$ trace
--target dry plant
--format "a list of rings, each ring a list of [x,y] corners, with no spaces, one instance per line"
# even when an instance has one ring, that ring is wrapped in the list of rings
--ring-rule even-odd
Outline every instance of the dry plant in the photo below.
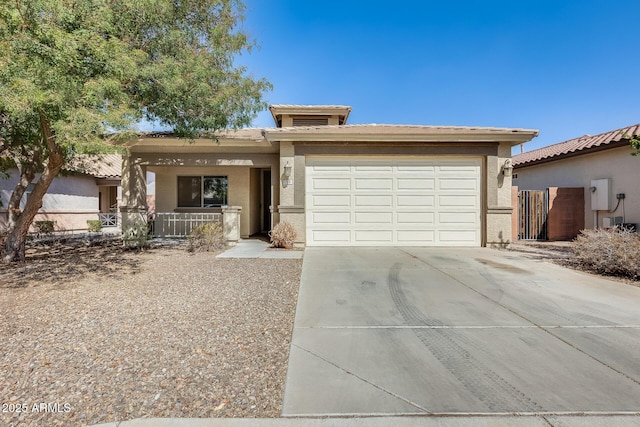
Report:
[[[203,252],[215,250],[224,247],[225,241],[222,224],[218,222],[214,223],[208,223],[195,227],[189,236],[189,241],[187,249],[190,252]]]
[[[626,229],[615,228],[611,229],[582,230],[581,234],[575,240],[572,248],[575,256],[575,261],[581,268],[603,274],[630,278],[636,280],[640,278],[640,236],[636,233]]]
[[[290,223],[284,221],[275,225],[269,234],[271,241],[272,246],[276,248],[281,248],[290,249],[292,248],[296,238],[296,232],[294,228]]]

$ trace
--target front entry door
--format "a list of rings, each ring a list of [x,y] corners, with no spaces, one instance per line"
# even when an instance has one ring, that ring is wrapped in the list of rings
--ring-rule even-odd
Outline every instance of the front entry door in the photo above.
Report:
[[[269,232],[271,229],[271,212],[270,207],[272,203],[271,184],[271,169],[266,169],[262,171],[262,204],[262,232]]]

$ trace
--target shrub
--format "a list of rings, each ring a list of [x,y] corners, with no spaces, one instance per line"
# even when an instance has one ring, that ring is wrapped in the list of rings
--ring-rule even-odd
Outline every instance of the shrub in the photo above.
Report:
[[[638,280],[640,276],[640,237],[637,233],[624,229],[610,229],[583,230],[573,243],[574,260],[581,267],[598,273],[625,277]]]
[[[133,248],[142,249],[146,247],[148,243],[149,233],[147,224],[135,224],[137,225],[130,226],[122,230],[122,234],[123,246],[126,248]]]
[[[101,232],[102,230],[102,222],[99,220],[87,220],[87,225],[89,233],[90,232]]]
[[[43,220],[45,221],[36,221],[35,220],[34,225],[38,233],[43,234],[49,234],[53,233],[55,224],[55,221],[47,220]]]
[[[271,241],[272,246],[276,248],[283,248],[290,249],[292,248],[296,238],[296,232],[294,228],[290,223],[284,221],[279,223],[273,227],[269,234]]]
[[[222,224],[218,222],[213,223],[208,223],[195,227],[189,235],[189,241],[187,249],[190,252],[197,252],[210,251],[222,248],[225,244],[225,241]]]

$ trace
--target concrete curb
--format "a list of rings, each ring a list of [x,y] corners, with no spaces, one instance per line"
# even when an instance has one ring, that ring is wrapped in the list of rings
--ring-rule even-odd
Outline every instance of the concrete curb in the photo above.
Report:
[[[261,419],[239,418],[184,419],[170,418],[164,419],[154,418],[144,419],[140,418],[128,421],[100,424],[92,427],[296,427],[300,426],[307,427],[385,427],[389,426],[400,427],[506,427],[547,427],[551,426],[576,427],[640,426],[640,412],[631,414],[565,415],[488,415],[469,416],[465,415],[409,416],[398,417],[388,416],[381,417],[337,418],[281,418]]]

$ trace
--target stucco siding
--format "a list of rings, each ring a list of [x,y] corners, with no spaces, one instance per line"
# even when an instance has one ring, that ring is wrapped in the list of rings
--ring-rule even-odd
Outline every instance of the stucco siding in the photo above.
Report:
[[[611,179],[610,203],[613,210],[617,202],[615,195],[619,193],[625,193],[624,208],[625,222],[639,224],[640,220],[640,187],[638,183],[640,176],[640,158],[631,156],[631,149],[627,147],[622,147],[531,166],[519,167],[514,172],[518,177],[513,180],[513,184],[518,186],[520,190],[544,190],[550,187],[583,187],[585,204],[585,228],[594,228],[594,213],[591,209],[591,194],[589,190],[593,179]],[[602,217],[623,216],[622,203],[615,213],[598,212],[599,223],[602,227]]]
[[[99,202],[99,191],[96,183],[95,178],[86,176],[73,176],[71,177],[58,177],[54,179],[43,199],[43,205],[40,212],[98,212]],[[16,170],[9,170],[10,178],[0,180],[0,196],[2,199],[2,205],[6,207],[11,194],[17,183],[19,178]],[[22,208],[24,205],[25,198],[23,198]],[[37,176],[35,182],[40,178]]]

